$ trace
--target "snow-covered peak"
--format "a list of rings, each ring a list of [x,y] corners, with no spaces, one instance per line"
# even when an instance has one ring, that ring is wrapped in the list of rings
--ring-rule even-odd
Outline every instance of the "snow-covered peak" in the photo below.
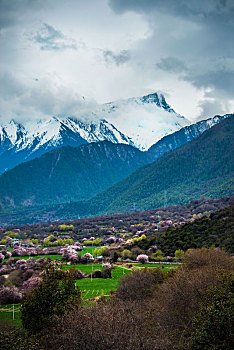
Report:
[[[113,125],[105,120],[89,121],[87,119],[80,120],[76,117],[53,116],[52,118],[41,120],[33,119],[27,121],[22,125],[14,121],[12,121],[7,124],[0,126],[0,172],[7,170],[22,162],[32,159],[41,155],[44,153],[56,148],[69,145],[75,147],[79,146],[86,143],[102,141],[106,140],[115,143],[123,143],[133,145],[133,143],[130,138],[122,133]]]
[[[100,109],[95,113],[100,117],[109,121],[115,125],[121,132],[129,136],[137,147],[142,150],[146,150],[163,137],[178,130],[187,125],[190,125],[190,121],[177,113],[168,105],[163,95],[161,94],[154,93],[142,97],[132,98],[125,100],[121,100],[114,102],[108,103],[100,107]]]
[[[14,146],[19,140],[19,139],[23,138],[25,134],[25,130],[23,125],[19,123],[14,120],[12,120],[8,123],[7,123],[0,125],[0,145],[2,146],[5,144],[7,144],[9,148],[9,146]]]

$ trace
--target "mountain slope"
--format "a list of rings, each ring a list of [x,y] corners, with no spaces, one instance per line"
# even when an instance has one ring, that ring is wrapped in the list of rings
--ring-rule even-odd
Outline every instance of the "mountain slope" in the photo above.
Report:
[[[233,233],[234,221],[234,202],[231,205],[224,209],[213,212],[209,217],[205,216],[194,221],[186,223],[180,226],[167,228],[164,232],[160,232],[155,242],[164,253],[171,256],[178,249],[186,250],[190,248],[197,248],[206,247],[208,248],[212,246],[219,247],[233,254],[234,248],[234,237]]]
[[[171,134],[164,137],[155,144],[149,148],[148,153],[152,160],[156,160],[164,154],[181,146],[189,142],[200,135],[204,132],[224,119],[231,116],[234,116],[234,114],[227,114],[222,116],[218,115],[215,116],[206,120],[203,120],[185,127]]]
[[[38,158],[20,165],[6,172],[0,176],[0,204],[3,209],[14,207],[35,205],[39,204],[58,203],[90,197],[106,188],[128,175],[137,168],[148,162],[147,155],[132,146],[121,144],[114,144],[107,141],[96,143],[92,143],[75,148],[68,146],[49,152]]]
[[[177,149],[166,154],[154,162],[138,169],[126,178],[88,200],[63,205],[59,207],[49,208],[47,211],[54,209],[54,216],[61,218],[72,218],[76,216],[82,216],[95,215],[107,212],[123,212],[129,210],[133,203],[142,209],[148,209],[158,207],[163,205],[166,191],[167,203],[172,204],[185,203],[192,199],[197,198],[204,195],[216,198],[227,195],[232,195],[234,191],[234,171],[233,154],[234,150],[233,139],[234,117],[229,117],[205,132],[197,138],[185,145]]]
[[[119,131],[111,124],[104,120],[100,120],[96,122],[80,121],[70,117],[65,118],[53,117],[45,121],[37,120],[28,122],[23,125],[12,120],[9,124],[0,126],[0,173],[12,168],[18,164],[36,158],[49,151],[67,145],[74,147],[91,142],[104,141],[110,141],[114,143],[123,143],[133,145],[133,142]]]

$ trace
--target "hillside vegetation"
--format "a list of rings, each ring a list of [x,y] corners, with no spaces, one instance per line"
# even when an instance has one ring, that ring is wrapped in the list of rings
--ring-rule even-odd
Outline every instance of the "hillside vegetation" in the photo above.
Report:
[[[210,247],[213,246],[223,248],[227,251],[234,253],[234,203],[231,206],[215,212],[210,215],[209,217],[205,216],[192,222],[188,222],[181,226],[167,228],[164,232],[160,232],[155,241],[155,242],[166,255],[173,255],[176,249],[186,250],[192,248]]]
[[[188,203],[190,200],[198,198],[202,195],[215,198],[233,194],[234,186],[234,168],[233,155],[234,151],[233,136],[234,118],[230,117],[210,129],[189,143],[181,147],[166,154],[159,159],[152,163],[144,166],[136,170],[126,178],[90,199],[82,201],[56,206],[46,209],[46,211],[53,211],[57,217],[68,218],[73,218],[75,215],[84,216],[127,211],[135,203],[138,209],[144,210],[159,207],[164,204],[166,193],[167,204],[172,205],[183,203]]]
[[[28,162],[24,163],[5,173],[0,176],[0,204],[2,208],[23,206],[22,207],[38,204],[44,204],[77,200],[89,197],[97,193],[128,175],[137,168],[148,162],[147,155],[132,146],[121,144],[115,144],[105,141],[98,143],[92,143],[75,148],[68,146],[47,153],[41,157]]]

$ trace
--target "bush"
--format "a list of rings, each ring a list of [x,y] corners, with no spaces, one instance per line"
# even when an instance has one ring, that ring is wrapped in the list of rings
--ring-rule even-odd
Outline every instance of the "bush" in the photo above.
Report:
[[[28,293],[32,292],[32,290],[43,280],[40,277],[36,276],[29,278],[28,280],[23,283],[23,286],[24,294],[28,294]]]
[[[217,286],[211,288],[205,292],[203,303],[193,322],[193,329],[190,338],[189,348],[192,350],[206,349],[227,350],[233,349],[234,310],[234,274],[230,272],[228,273],[222,273],[219,279],[219,282]]]
[[[102,272],[101,270],[94,270],[92,273],[92,278],[102,278],[103,277]]]
[[[173,274],[171,278],[166,279],[159,287],[157,291],[156,298],[152,301],[152,313],[151,318],[152,322],[150,327],[155,329],[155,336],[159,339],[167,339],[170,345],[168,346],[180,350],[188,348],[188,334],[190,333],[192,321],[195,314],[199,309],[205,298],[205,291],[218,285],[219,283],[219,267],[223,264],[228,271],[232,264],[230,257],[226,254],[222,252],[214,250],[198,250],[197,252],[193,251],[192,254],[195,259],[191,260],[198,262],[197,256],[201,254],[203,261],[202,266],[197,268],[192,268],[189,261],[189,269],[187,265],[181,267],[177,272]],[[222,255],[223,259],[220,259]]]
[[[184,262],[183,266],[188,269],[193,269],[198,268],[204,266],[209,266],[215,268],[222,268],[227,269],[232,268],[233,264],[228,254],[218,248],[212,248],[208,249],[206,248],[202,248],[200,249],[192,249],[188,250],[184,256],[184,258],[183,262]]]
[[[10,273],[7,280],[11,282],[11,283],[17,287],[18,287],[22,286],[23,282],[23,274],[21,270],[17,269],[18,270],[15,270],[11,272]]]
[[[84,254],[81,258],[81,263],[86,264],[92,262],[94,260],[93,256],[89,253]]]
[[[88,276],[88,275],[81,271],[74,268],[70,269],[70,272],[76,280],[79,279],[87,278]]]
[[[24,297],[22,303],[21,310],[22,326],[31,334],[36,334],[46,327],[58,317],[60,317],[68,310],[79,305],[81,298],[81,294],[79,289],[75,287],[75,279],[72,273],[62,271],[55,267],[47,268],[42,277],[42,282],[29,294]]]
[[[14,286],[8,287],[2,286],[0,290],[0,304],[3,305],[16,303],[20,303],[22,299],[22,293]]]
[[[23,275],[23,280],[25,281],[29,279],[33,275],[34,271],[33,269],[29,269],[25,271]]]
[[[158,269],[154,269],[158,272],[156,273],[155,271],[143,270],[137,270],[128,275],[124,275],[121,279],[120,284],[116,291],[116,297],[125,300],[143,300],[147,298],[152,297],[155,288],[157,284],[162,282],[164,278],[164,273]]]
[[[148,256],[144,254],[139,254],[141,255],[138,255],[136,260],[139,262],[143,264],[147,262],[148,260]]]
[[[3,324],[0,323],[0,348],[6,350],[39,350],[39,342],[35,339],[31,337],[29,337],[27,333],[23,330],[21,328],[10,325],[5,323]]]
[[[0,287],[3,286],[6,280],[7,279],[3,276],[0,276]]]
[[[151,338],[144,335],[144,326],[146,307],[138,303],[128,303],[113,299],[107,301],[98,303],[87,308],[81,308],[77,311],[73,311],[65,315],[59,320],[57,324],[53,324],[51,328],[45,329],[41,339],[42,348],[46,350],[55,350],[59,349],[68,350],[78,349],[87,350],[127,350],[134,350],[138,349],[143,350],[153,349],[151,345]]]

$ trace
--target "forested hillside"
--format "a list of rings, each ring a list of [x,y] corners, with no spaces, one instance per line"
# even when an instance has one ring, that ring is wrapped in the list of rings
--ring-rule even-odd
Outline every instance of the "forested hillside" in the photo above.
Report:
[[[72,200],[77,200],[90,197],[123,178],[142,165],[148,162],[146,154],[131,146],[122,144],[115,144],[106,141],[98,143],[93,143],[74,148],[69,146],[54,150],[34,160],[24,163],[5,173],[0,176],[0,204],[2,209],[23,206],[23,207],[32,205],[64,202]]]
[[[138,169],[126,178],[88,200],[63,205],[59,207],[55,207],[48,209],[54,211],[57,216],[68,217],[94,215],[107,212],[123,212],[128,210],[134,203],[139,209],[144,210],[158,207],[163,205],[166,197],[167,204],[170,205],[185,203],[204,195],[208,197],[215,198],[233,194],[234,186],[234,169],[233,156],[234,152],[233,137],[234,118],[230,117],[205,132],[200,136],[189,143],[177,149],[166,154],[154,162]]]
[[[210,247],[212,246],[223,248],[227,251],[233,253],[234,245],[234,203],[231,206],[212,213],[209,217],[205,216],[192,222],[188,222],[181,226],[166,228],[168,229],[159,234],[155,242],[166,255],[173,255],[177,249],[186,250],[192,248]]]

